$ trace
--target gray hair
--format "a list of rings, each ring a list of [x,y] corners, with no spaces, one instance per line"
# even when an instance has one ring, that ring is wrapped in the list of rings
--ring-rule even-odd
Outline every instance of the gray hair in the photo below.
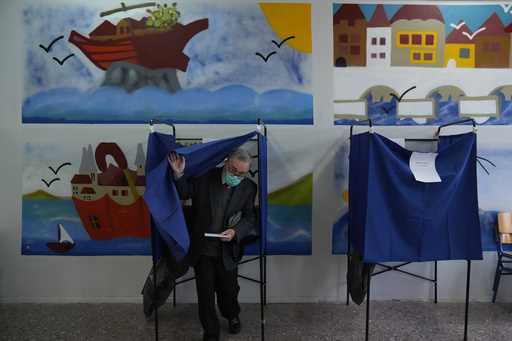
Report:
[[[249,152],[242,148],[237,148],[230,152],[228,156],[228,159],[235,159],[241,161],[245,163],[250,163],[251,161],[251,156],[249,153]]]

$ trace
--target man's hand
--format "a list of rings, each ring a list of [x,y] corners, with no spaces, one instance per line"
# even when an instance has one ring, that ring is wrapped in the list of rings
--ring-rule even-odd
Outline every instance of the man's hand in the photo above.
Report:
[[[179,176],[183,175],[186,163],[185,159],[184,157],[179,155],[175,152],[171,152],[168,157],[168,161],[176,177],[181,177]]]
[[[237,232],[233,229],[229,229],[222,232],[223,238],[222,236],[221,241],[225,242],[229,242],[235,237],[236,233]]]

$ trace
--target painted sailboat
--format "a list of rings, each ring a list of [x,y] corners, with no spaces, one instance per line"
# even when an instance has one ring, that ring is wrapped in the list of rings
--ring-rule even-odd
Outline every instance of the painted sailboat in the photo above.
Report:
[[[58,241],[54,242],[49,242],[47,243],[47,247],[51,250],[55,252],[63,253],[68,251],[72,249],[75,245],[74,241],[61,223],[60,224],[59,222],[57,232],[58,230]]]

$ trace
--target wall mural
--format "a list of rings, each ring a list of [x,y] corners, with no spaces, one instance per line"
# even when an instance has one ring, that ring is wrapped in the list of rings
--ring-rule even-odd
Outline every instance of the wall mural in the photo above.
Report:
[[[146,123],[152,118],[168,119],[176,123],[255,123],[257,118],[276,124],[313,124],[313,101],[311,83],[311,5],[306,3],[267,3],[247,2],[236,4],[217,1],[162,3],[151,2],[129,5],[115,1],[102,1],[100,5],[46,0],[38,3],[31,2],[24,5],[23,18],[25,33],[25,61],[24,98],[22,108],[22,123]]]
[[[473,117],[479,124],[492,125],[512,124],[512,119],[510,115],[512,63],[512,15],[510,6],[501,4],[477,5],[460,4],[442,5],[404,5],[333,4],[333,35],[334,52],[333,61],[335,78],[334,125],[351,125],[355,120],[370,118],[376,125],[435,125],[449,122],[465,117]],[[372,72],[372,77],[360,77],[362,73]]]
[[[80,141],[70,141],[64,144],[53,141],[33,141],[25,143],[24,152],[22,213],[22,254],[29,255],[146,255],[151,253],[150,232],[150,215],[142,197],[145,189],[145,176],[146,142],[131,143],[128,137],[119,142],[95,142],[95,138],[81,138]],[[305,175],[297,178],[289,177],[277,185],[271,183],[268,199],[268,225],[267,246],[269,254],[311,255],[312,221],[312,174],[304,169]],[[277,155],[269,150],[269,167],[270,177],[277,171],[270,165],[278,164]],[[257,182],[257,162],[252,162],[250,174],[252,179]],[[202,142],[202,139],[179,139],[180,144],[187,145]],[[256,142],[243,146],[253,155],[257,155]],[[246,253],[258,253],[258,245],[249,247]]]

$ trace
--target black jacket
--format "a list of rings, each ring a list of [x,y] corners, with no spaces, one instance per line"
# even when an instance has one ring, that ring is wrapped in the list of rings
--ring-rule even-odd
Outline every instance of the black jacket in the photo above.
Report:
[[[222,172],[222,168],[216,168],[199,177],[191,179],[183,177],[175,181],[179,195],[182,200],[192,199],[192,206],[189,212],[187,221],[191,242],[188,257],[189,264],[193,266],[197,263],[203,249],[203,244],[205,240],[204,234],[211,223],[213,214],[219,212],[217,196],[223,189],[223,185],[221,180]],[[241,211],[241,219],[234,227],[236,234],[235,238],[230,242],[222,242],[222,257],[225,269],[230,270],[235,268],[242,255],[241,252],[240,241],[244,240],[251,232],[255,227],[257,222],[255,208],[254,204],[257,191],[257,186],[251,179],[244,178],[238,186],[234,187],[233,193],[224,217],[224,226],[228,229],[227,224],[230,217]]]

